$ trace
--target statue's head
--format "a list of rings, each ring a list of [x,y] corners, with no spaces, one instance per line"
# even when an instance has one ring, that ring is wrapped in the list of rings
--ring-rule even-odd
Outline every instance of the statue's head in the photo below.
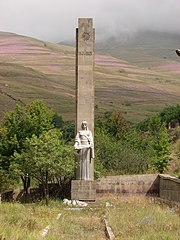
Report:
[[[81,128],[84,130],[88,130],[88,126],[87,121],[83,121],[81,124]]]

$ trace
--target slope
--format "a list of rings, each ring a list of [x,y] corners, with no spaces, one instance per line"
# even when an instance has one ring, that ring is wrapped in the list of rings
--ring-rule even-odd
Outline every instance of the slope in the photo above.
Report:
[[[142,36],[142,40],[133,40],[119,44],[117,40],[101,43],[100,48],[97,43],[95,61],[95,112],[96,116],[102,114],[106,111],[118,110],[124,112],[127,119],[134,122],[141,120],[167,105],[180,103],[180,83],[179,79],[180,73],[180,65],[176,56],[171,57],[162,57],[163,50],[158,52],[152,47],[148,45]],[[48,106],[53,108],[67,120],[71,120],[75,118],[75,50],[73,47],[45,42],[31,38],[10,33],[6,33],[0,32],[0,117],[2,117],[4,111],[14,108],[16,103],[24,104],[35,99],[40,98],[45,100]],[[166,44],[159,40],[157,45],[162,47],[170,44],[168,39],[165,39]],[[132,51],[133,47],[135,50],[137,42],[140,48],[136,51]],[[174,37],[176,43],[178,43],[177,38]],[[151,45],[153,37],[151,33]]]

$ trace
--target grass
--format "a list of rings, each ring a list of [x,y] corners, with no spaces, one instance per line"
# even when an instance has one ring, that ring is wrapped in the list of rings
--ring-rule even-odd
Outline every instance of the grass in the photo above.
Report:
[[[63,205],[61,201],[51,201],[48,207],[41,203],[27,204],[23,205],[18,203],[4,203],[0,204],[0,239],[8,239],[19,240],[23,239],[32,240],[36,239],[37,240],[43,239],[42,236],[43,229],[48,225],[50,229],[46,239],[57,240],[61,239],[72,240],[70,239],[87,240],[96,239],[98,240],[105,239],[105,231],[104,224],[102,220],[104,213],[117,239],[134,239],[132,240],[141,239],[159,239],[178,240],[180,236],[180,228],[179,213],[172,209],[154,202],[153,199],[142,197],[135,197],[123,198],[106,199],[100,200],[96,203],[80,210],[75,209],[71,211],[69,207]],[[111,207],[104,207],[107,201],[111,203]],[[57,217],[59,213],[62,214],[58,220]]]
[[[175,213],[173,209],[168,209],[167,207],[157,204],[155,204],[148,199],[140,198],[132,198],[128,200],[124,199],[124,202],[118,203],[113,207],[108,209],[107,213],[107,217],[114,232],[116,239],[122,239],[131,240],[129,239],[138,240],[142,239],[150,240],[159,239],[178,240],[180,237],[180,223],[178,214]]]
[[[36,204],[28,204],[26,205],[5,203],[0,205],[0,222],[3,223],[0,227],[0,239],[9,239],[18,240],[25,239],[30,240],[34,239],[38,240],[42,239],[42,234],[43,230],[46,226],[50,227],[49,233],[46,239],[70,239],[87,239],[87,240],[96,238],[100,240],[105,238],[104,230],[104,226],[101,220],[101,210],[94,211],[90,209],[84,209],[80,211],[70,211],[59,202],[54,204],[52,204],[48,207]],[[60,212],[62,214],[59,220],[55,219]]]

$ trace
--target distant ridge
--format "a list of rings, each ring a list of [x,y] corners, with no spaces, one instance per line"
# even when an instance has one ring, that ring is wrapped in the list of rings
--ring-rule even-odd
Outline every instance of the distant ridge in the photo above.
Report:
[[[174,50],[180,48],[180,34],[173,34],[161,32],[148,31],[146,32],[140,32],[130,37],[125,40],[123,40],[116,38],[112,38],[102,43],[97,43],[97,50],[104,53],[109,53],[114,56],[118,57],[122,56],[123,59],[127,60],[132,63],[135,63],[141,66],[148,67],[148,64],[152,65],[160,63],[166,61],[177,61],[177,57]]]

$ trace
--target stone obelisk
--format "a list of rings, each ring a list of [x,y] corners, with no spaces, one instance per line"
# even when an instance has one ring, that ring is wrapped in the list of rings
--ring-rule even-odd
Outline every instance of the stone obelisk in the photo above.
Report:
[[[92,18],[78,18],[78,27],[76,30],[76,132],[78,132],[81,128],[84,121],[88,123],[88,128],[94,136],[94,81],[93,77],[94,65],[94,55],[95,35],[95,31],[93,27],[93,22]],[[71,199],[82,200],[95,200],[95,193],[94,170],[94,159],[92,158],[89,163],[88,171],[89,171],[88,179],[81,179],[82,174],[80,172],[84,167],[84,165],[76,167],[75,180],[72,181],[71,186]]]
[[[88,122],[89,129],[94,133],[94,82],[93,78],[94,62],[94,49],[95,35],[95,31],[93,28],[93,22],[91,18],[80,18],[78,21],[78,27],[76,30],[76,110],[77,114],[76,119],[76,125],[77,129],[80,129],[82,121],[85,120]]]

